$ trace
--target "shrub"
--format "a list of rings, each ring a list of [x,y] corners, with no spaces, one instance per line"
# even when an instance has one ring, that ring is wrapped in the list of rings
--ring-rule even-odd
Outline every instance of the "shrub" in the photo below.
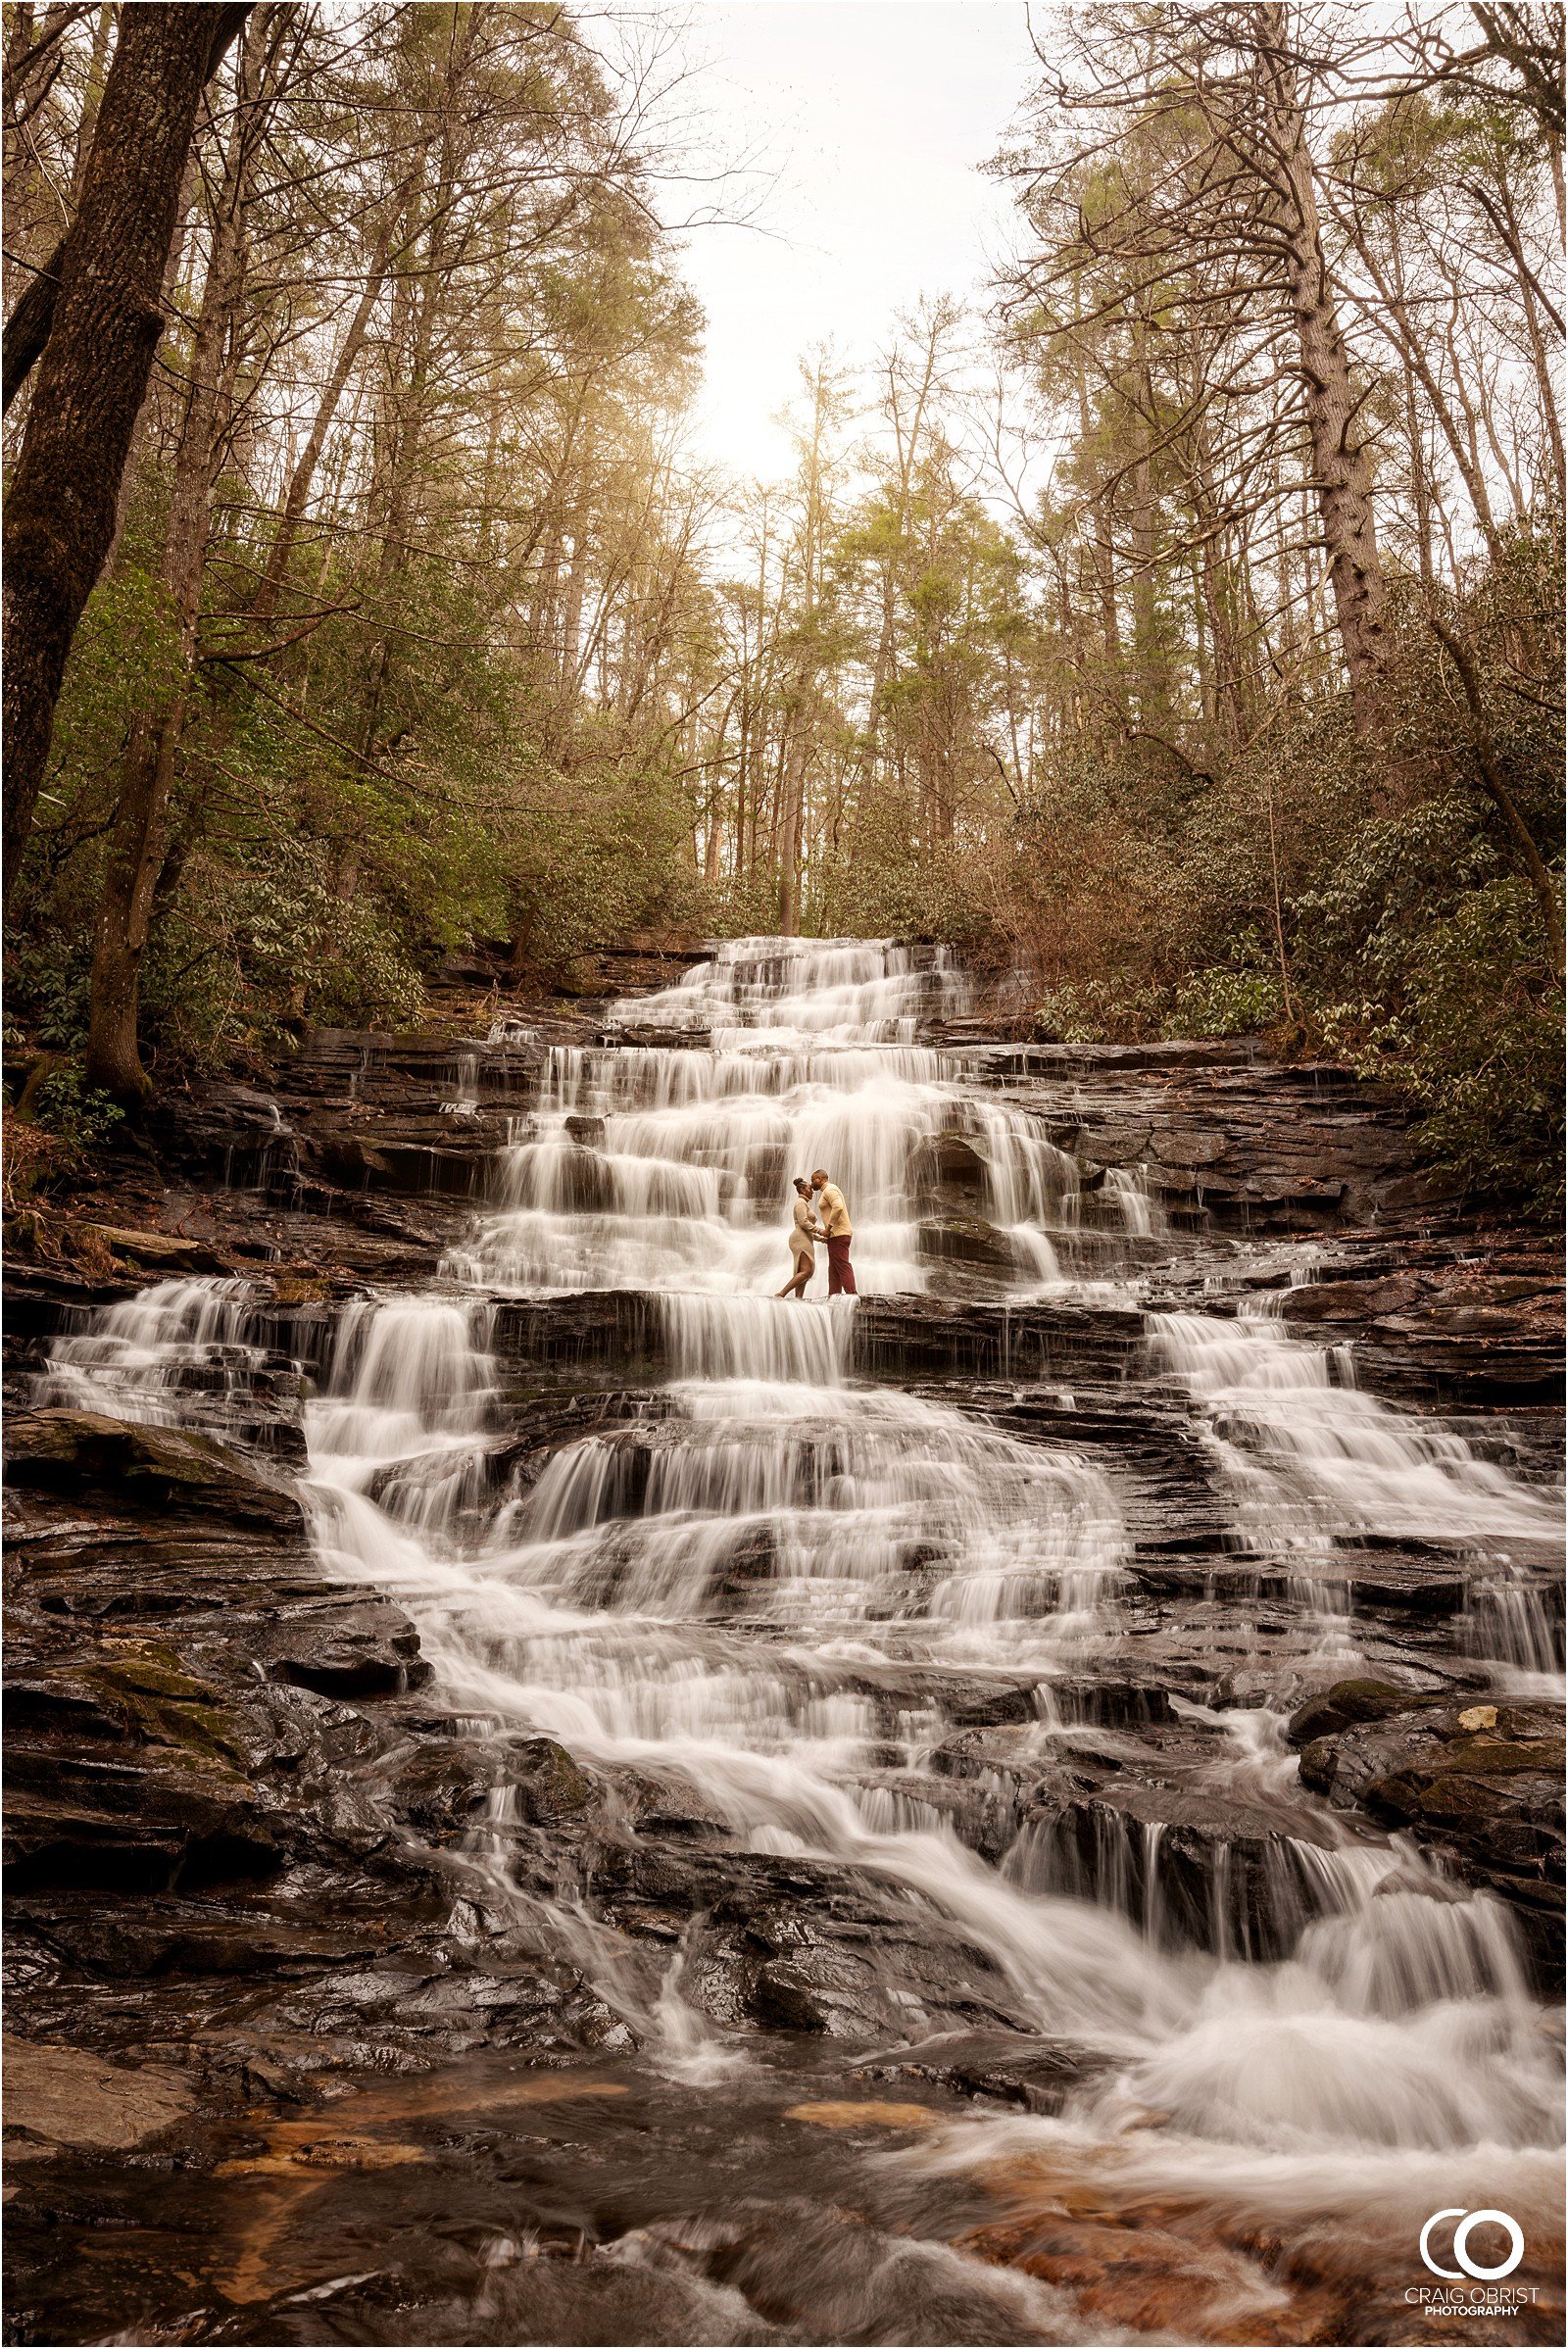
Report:
[[[1229,968],[1212,968],[1195,972],[1175,989],[1163,1028],[1167,1036],[1219,1039],[1253,1034],[1280,1021],[1284,1008],[1279,978],[1265,971]]]
[[[49,1071],[35,1089],[32,1111],[38,1125],[56,1137],[71,1155],[82,1154],[103,1145],[124,1120],[124,1112],[106,1092],[87,1086],[80,1066],[66,1060]]]
[[[1551,1212],[1561,1203],[1564,1126],[1560,993],[1545,984],[1540,957],[1540,915],[1527,885],[1508,875],[1463,895],[1452,908],[1398,939],[1384,938],[1373,960],[1378,992],[1325,1005],[1319,1016],[1323,1034],[1362,1074],[1392,1083],[1424,1111],[1417,1138],[1432,1163],[1477,1193],[1514,1199],[1539,1212]]]

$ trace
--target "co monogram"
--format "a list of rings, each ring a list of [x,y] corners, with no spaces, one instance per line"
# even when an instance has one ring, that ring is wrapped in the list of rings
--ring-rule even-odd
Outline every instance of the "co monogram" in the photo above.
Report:
[[[1479,2209],[1468,2213],[1461,2209],[1446,2209],[1434,2214],[1425,2224],[1419,2237],[1420,2256],[1431,2273],[1447,2280],[1458,2280],[1462,2274],[1478,2281],[1493,2282],[1509,2276],[1524,2258],[1525,2240],[1521,2227],[1511,2216],[1497,2209]],[[1468,2254],[1468,2238],[1473,2227],[1490,2224],[1501,2228],[1510,2239],[1511,2253],[1496,2266],[1482,2266],[1473,2261]],[[1459,2221],[1453,2231],[1452,2255],[1458,2265],[1451,2269],[1440,2266],[1429,2249],[1431,2233],[1440,2222],[1450,2219]]]

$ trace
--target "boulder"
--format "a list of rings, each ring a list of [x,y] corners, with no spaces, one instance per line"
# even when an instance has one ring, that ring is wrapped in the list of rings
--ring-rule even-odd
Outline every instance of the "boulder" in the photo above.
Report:
[[[74,1493],[107,1493],[137,1507],[177,1508],[277,1530],[300,1530],[304,1514],[295,1494],[235,1450],[213,1438],[189,1431],[122,1420],[86,1411],[53,1408],[11,1416],[6,1435],[10,1478],[17,1485]]]
[[[400,1693],[428,1680],[432,1669],[420,1656],[418,1635],[401,1609],[382,1599],[347,1600],[291,1615],[257,1640],[256,1652],[270,1673],[299,1687],[337,1696]]]
[[[1289,1735],[1300,1747],[1301,1783],[1342,1808],[1358,1808],[1382,1826],[1401,1829],[1441,1857],[1461,1880],[1509,1903],[1543,1986],[1561,1982],[1564,1852],[1563,1732],[1560,1710],[1552,1704],[1518,1700],[1440,1697],[1364,1683],[1338,1684],[1294,1716]]]
[[[189,2081],[182,2075],[158,2065],[128,2067],[74,2047],[41,2043],[8,2033],[3,2043],[4,2120],[8,2157],[14,2160],[43,2159],[61,2150],[91,2153],[125,2152],[163,2134],[190,2112],[196,2100]]]

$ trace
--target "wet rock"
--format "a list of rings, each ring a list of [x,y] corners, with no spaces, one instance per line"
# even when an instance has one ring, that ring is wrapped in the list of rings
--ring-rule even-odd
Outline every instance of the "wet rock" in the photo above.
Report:
[[[1300,1747],[1301,1782],[1341,1808],[1360,1809],[1379,1824],[1400,1828],[1442,1856],[1463,1880],[1508,1901],[1542,1981],[1561,1983],[1564,1851],[1563,1738],[1560,1712],[1550,1704],[1502,1699],[1494,1704],[1446,1700],[1366,1683],[1341,1684],[1294,1716],[1289,1735]]]
[[[417,1746],[400,1767],[392,1783],[392,1793],[401,1815],[427,1835],[445,1837],[466,1834],[484,1814],[496,1778],[487,1756],[470,1747],[443,1740]]]
[[[1358,1381],[1372,1392],[1408,1398],[1424,1395],[1451,1397],[1470,1403],[1503,1403],[1556,1399],[1562,1387],[1560,1345],[1554,1336],[1537,1337],[1522,1333],[1510,1317],[1500,1317],[1488,1328],[1463,1328],[1450,1316],[1446,1327],[1438,1314],[1387,1316],[1357,1332],[1352,1344]]]
[[[1364,1558],[1351,1551],[1346,1556],[1346,1588],[1350,1604],[1358,1615],[1376,1611],[1393,1615],[1452,1618],[1465,1610],[1470,1594],[1470,1575],[1464,1566],[1449,1559],[1374,1555]]]
[[[1351,1344],[1358,1381],[1370,1390],[1402,1398],[1450,1397],[1469,1403],[1509,1403],[1556,1397],[1561,1385],[1562,1291],[1556,1262],[1539,1258],[1527,1231],[1500,1233],[1494,1256],[1477,1262],[1474,1249],[1421,1250],[1419,1261],[1401,1261],[1396,1250],[1365,1250],[1352,1278],[1331,1279],[1288,1290],[1281,1303],[1286,1320],[1320,1326],[1329,1340]]]
[[[1012,1077],[1049,1076],[1115,1076],[1205,1068],[1226,1069],[1249,1068],[1258,1056],[1256,1045],[1246,1039],[1218,1041],[1172,1040],[1134,1045],[1100,1043],[1041,1043],[1021,1047],[1005,1044],[976,1052],[976,1059],[993,1075]]]
[[[189,1178],[209,1180],[222,1185],[287,1183],[297,1166],[294,1138],[273,1095],[244,1086],[214,1080],[160,1100],[150,1131],[165,1164]]]
[[[443,1117],[417,1123],[406,1120],[394,1128],[383,1118],[371,1133],[318,1128],[301,1136],[297,1158],[301,1173],[348,1189],[372,1189],[416,1197],[438,1194],[467,1199],[483,1189],[488,1167],[503,1147],[504,1131],[474,1119],[470,1130]]]
[[[632,2034],[569,1964],[486,1948],[456,1967],[447,1952],[432,1950],[421,1957],[393,1953],[313,1978],[282,1992],[266,2010],[269,2028],[349,2041],[378,2036],[421,2054],[426,2063],[475,2048],[526,2048],[535,2060],[562,2060],[597,2047],[628,2047]]]
[[[1398,1311],[1419,1297],[1422,1284],[1414,1273],[1349,1281],[1307,1283],[1287,1292],[1281,1308],[1287,1320],[1309,1322],[1356,1322]]]
[[[552,1395],[519,1403],[508,1409],[508,1439],[485,1456],[486,1477],[492,1491],[523,1493],[532,1487],[557,1450],[606,1430],[656,1423],[670,1413],[670,1399],[658,1392],[608,1391],[602,1394]]]
[[[1303,1705],[1292,1717],[1286,1734],[1293,1745],[1302,1746],[1354,1726],[1381,1721],[1411,1709],[1411,1690],[1372,1681],[1348,1680],[1340,1682]]]
[[[597,1781],[556,1741],[544,1737],[507,1741],[507,1780],[518,1795],[526,1816],[539,1825],[552,1826],[582,1814],[603,1799]]]
[[[401,1610],[384,1601],[369,1599],[341,1603],[316,1613],[297,1613],[256,1641],[256,1654],[270,1672],[298,1686],[337,1696],[400,1693],[428,1680],[431,1667],[420,1658],[417,1633]]]
[[[1162,1553],[1226,1548],[1235,1518],[1235,1498],[1217,1477],[1212,1449],[1197,1435],[1191,1413],[1152,1399],[1147,1391],[1075,1377],[1070,1389],[1010,1389],[997,1401],[970,1392],[951,1397],[964,1407],[980,1409],[992,1424],[1022,1440],[1081,1448],[1114,1480],[1123,1524],[1140,1560]],[[1128,1363],[1136,1359],[1129,1342]]]
[[[37,2033],[185,2041],[201,2017],[232,2032],[242,2070],[248,2035],[271,2026],[256,1985],[275,1976],[298,1983],[409,1947],[428,1975],[466,1879],[441,1879],[442,1842],[462,1842],[455,1812],[436,1818],[431,1786],[413,1777],[399,1691],[428,1675],[413,1627],[395,1606],[322,1580],[297,1505],[223,1447],[163,1430],[41,1413],[27,1427],[12,1574],[6,1858],[13,1943],[26,1972],[12,2011]],[[401,2008],[378,1997],[363,2009],[322,2001],[350,2037],[373,2030],[400,2060],[425,2061],[443,2046],[440,2000]],[[86,1496],[54,1489],[74,1457],[93,1476],[124,1459],[134,1473]],[[516,2033],[534,2011],[553,2046],[571,2037],[557,2007],[505,1993]],[[470,2039],[482,2031],[482,1998],[453,2001],[449,2028]],[[323,2031],[313,2062],[342,2062],[342,2039]]]
[[[662,1367],[664,1348],[662,1326],[647,1298],[629,1292],[586,1292],[543,1300],[501,1299],[495,1305],[491,1327],[491,1347],[505,1361],[530,1364],[567,1362],[582,1364],[614,1361],[624,1384],[626,1371],[636,1366]]]
[[[933,1261],[976,1266],[986,1270],[1010,1275],[1018,1269],[1017,1249],[1010,1237],[980,1217],[952,1215],[939,1222],[924,1222],[918,1228],[918,1241],[921,1256]]]
[[[1173,1220],[1190,1228],[1248,1232],[1332,1231],[1349,1219],[1376,1214],[1380,1192],[1413,1167],[1408,1115],[1400,1103],[1339,1069],[1284,1066],[1253,1051],[1251,1062],[1222,1045],[1123,1048],[1125,1057],[1112,1059],[1109,1048],[1072,1048],[990,1057],[994,1074],[1007,1077],[1008,1090],[1052,1118],[1052,1138],[1083,1161],[1147,1170]],[[1073,1053],[1093,1084],[1074,1083]]]
[[[932,1137],[922,1145],[911,1169],[911,1179],[918,1196],[935,1199],[963,1211],[969,1211],[985,1197],[990,1180],[986,1164],[971,1141],[959,1133],[951,1132]]]
[[[55,1884],[142,1888],[171,1887],[189,1871],[212,1878],[267,1874],[282,1865],[282,1852],[258,1800],[230,1777],[181,1766],[168,1758],[146,1755],[125,1761],[80,1763],[70,1769],[57,1759],[49,1785],[28,1785],[13,1758],[13,1786],[6,1806],[4,1848],[7,1884],[16,1891]]]
[[[1067,2096],[1105,2069],[1110,2061],[1103,2053],[1021,2032],[970,2032],[949,2034],[926,2040],[889,2059],[857,2066],[854,2077],[880,2081],[923,2080],[986,2103],[997,2103],[1046,2115],[1059,2112]]]
[[[150,2064],[131,2069],[71,2047],[46,2044],[7,2033],[3,2050],[4,2119],[7,2157],[12,2161],[45,2158],[58,2152],[124,2152],[164,2133],[190,2113],[195,2100],[189,2081],[177,2073]]]
[[[59,1492],[107,1493],[153,1508],[179,1507],[263,1527],[297,1529],[304,1523],[298,1498],[241,1455],[212,1438],[185,1430],[131,1423],[85,1411],[47,1409],[11,1417],[6,1428],[10,1477],[14,1484]]]
[[[1122,1910],[1154,1938],[1263,1962],[1287,1957],[1323,1904],[1303,1817],[1292,1822],[1294,1835],[1278,1815],[1221,1790],[1123,1782],[1119,1780],[1064,1801],[1053,1790],[1040,1788],[1023,1814],[1019,1845],[1009,1865],[1031,1888],[1065,1893]]]
[[[692,1994],[715,2020],[860,2041],[947,2028],[1019,2027],[1009,1989],[987,1958],[938,1918],[917,1915],[879,1887],[802,1862],[756,1864],[749,1884],[733,1885],[713,1904],[701,1948],[688,1964]]]
[[[1129,1664],[1120,1663],[1099,1674],[1087,1672],[1053,1677],[1044,1690],[1061,1721],[1116,1729],[1137,1729],[1167,1726],[1175,1722],[1169,1675],[1154,1658],[1141,1669],[1136,1658]]]
[[[860,1299],[852,1334],[855,1368],[877,1377],[937,1373],[1024,1378],[1084,1377],[1102,1382],[1125,1377],[1140,1356],[1144,1339],[1143,1315],[1133,1310],[1115,1307],[1093,1308],[1075,1304],[952,1305],[922,1297],[869,1296]]]

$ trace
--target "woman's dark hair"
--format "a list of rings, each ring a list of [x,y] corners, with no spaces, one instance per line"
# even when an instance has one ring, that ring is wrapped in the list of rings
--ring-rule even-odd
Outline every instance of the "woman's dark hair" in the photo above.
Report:
[[[795,1177],[792,1183],[798,1192],[803,1192],[809,1195],[811,1187],[808,1179],[801,1177]]]

